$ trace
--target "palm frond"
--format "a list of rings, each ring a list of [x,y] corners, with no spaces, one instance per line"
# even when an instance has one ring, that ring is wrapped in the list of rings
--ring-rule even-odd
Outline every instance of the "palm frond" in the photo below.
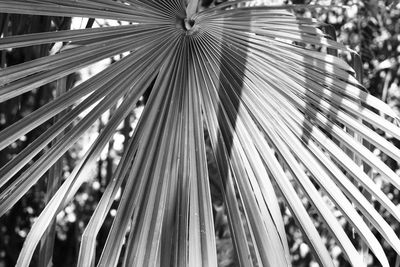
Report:
[[[232,1],[194,14],[197,1],[191,1],[188,7],[180,0],[158,1],[124,0],[119,2],[100,0],[67,1],[63,0],[0,0],[0,11],[8,13],[113,19],[127,21],[132,25],[9,36],[0,39],[0,50],[56,42],[68,42],[69,48],[57,54],[0,69],[0,103],[66,76],[103,59],[127,52],[126,56],[90,79],[75,87],[0,132],[0,149],[4,149],[20,137],[61,113],[60,117],[53,125],[12,160],[0,169],[0,215],[5,214],[74,144],[104,112],[117,105],[116,111],[103,130],[74,170],[59,188],[33,225],[19,256],[17,266],[28,266],[36,247],[57,214],[73,197],[83,182],[82,178],[94,163],[122,120],[126,117],[150,85],[151,92],[143,113],[119,163],[82,237],[78,266],[94,266],[96,237],[120,187],[124,184],[117,213],[97,266],[116,266],[121,259],[124,266],[217,266],[217,259],[204,130],[209,133],[224,202],[227,208],[230,228],[239,263],[243,266],[291,266],[291,259],[279,203],[282,196],[321,266],[335,266],[322,239],[300,198],[300,192],[311,203],[323,223],[352,265],[360,267],[363,259],[323,198],[327,196],[353,227],[383,266],[389,266],[384,249],[359,213],[378,231],[396,252],[400,254],[400,239],[358,187],[367,191],[400,223],[399,209],[348,154],[347,149],[400,190],[399,177],[360,141],[345,130],[350,129],[399,163],[400,150],[372,130],[379,129],[400,140],[397,115],[383,102],[365,92],[355,77],[353,69],[340,58],[321,52],[328,48],[345,53],[352,51],[329,38],[320,29],[322,25],[313,19],[297,18],[283,6],[236,7],[248,1]],[[53,142],[32,165],[28,163]]]

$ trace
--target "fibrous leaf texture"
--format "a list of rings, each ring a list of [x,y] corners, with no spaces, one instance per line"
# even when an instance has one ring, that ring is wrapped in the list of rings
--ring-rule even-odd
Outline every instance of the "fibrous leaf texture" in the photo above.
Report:
[[[217,266],[216,246],[206,153],[205,132],[209,137],[221,188],[238,261],[241,266],[292,266],[279,202],[283,200],[321,266],[335,266],[301,198],[306,198],[352,266],[363,266],[363,260],[352,241],[352,233],[346,233],[333,211],[338,209],[383,266],[389,266],[385,252],[372,231],[377,231],[396,252],[400,254],[400,239],[363,192],[367,192],[399,222],[400,211],[364,171],[363,163],[400,190],[399,177],[364,145],[368,142],[399,163],[400,151],[372,129],[379,129],[400,140],[397,115],[384,103],[367,93],[355,78],[353,69],[340,58],[322,51],[352,52],[325,35],[320,24],[312,19],[295,17],[286,6],[262,6],[242,5],[250,1],[232,1],[195,13],[196,1],[177,0],[123,0],[119,1],[93,0],[0,0],[0,12],[37,15],[98,18],[125,21],[130,25],[10,36],[0,38],[0,50],[62,41],[72,47],[61,52],[0,70],[0,102],[5,101],[68,75],[105,58],[121,54],[127,55],[110,65],[105,70],[73,88],[0,132],[0,148],[4,149],[20,137],[54,117],[59,117],[53,125],[12,160],[0,169],[0,215],[6,213],[76,142],[102,114],[113,107],[118,106],[94,143],[55,193],[33,225],[18,258],[17,266],[28,266],[38,244],[55,217],[74,196],[82,184],[81,177],[96,161],[123,119],[130,113],[146,90],[152,90],[134,132],[126,143],[123,155],[82,236],[77,266],[117,266],[119,261],[125,266]],[[95,262],[96,238],[119,189],[124,185],[117,212],[99,260]],[[51,147],[36,157],[51,142]]]

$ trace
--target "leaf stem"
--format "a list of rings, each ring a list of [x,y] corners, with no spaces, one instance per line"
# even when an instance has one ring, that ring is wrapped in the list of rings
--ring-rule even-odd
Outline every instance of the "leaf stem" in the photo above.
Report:
[[[199,0],[188,0],[188,4],[186,10],[186,16],[187,20],[191,20],[189,19],[196,13],[198,8],[198,4]]]

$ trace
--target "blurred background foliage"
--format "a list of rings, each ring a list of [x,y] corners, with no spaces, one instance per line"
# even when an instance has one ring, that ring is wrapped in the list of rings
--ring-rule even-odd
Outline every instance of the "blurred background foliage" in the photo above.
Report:
[[[362,82],[369,92],[385,101],[400,114],[400,0],[317,0],[267,1],[257,0],[261,2],[308,5],[321,5],[330,7],[300,7],[296,9],[297,16],[316,17],[320,22],[332,25],[338,40],[358,52],[362,60]],[[80,237],[120,158],[125,141],[132,132],[146,100],[145,95],[135,109],[120,126],[119,130],[104,151],[92,172],[87,174],[87,181],[81,188],[76,197],[58,216],[54,225],[55,233],[53,260],[54,266],[65,267],[75,265],[79,248]],[[37,185],[4,216],[0,220],[0,267],[14,266],[25,237],[35,219],[47,202],[47,173]],[[211,174],[216,173],[216,164],[209,149],[208,163],[212,193],[219,266],[237,266],[226,215],[216,177]],[[47,31],[69,29],[73,19],[67,18],[17,15],[0,13],[0,36],[14,35]],[[0,131],[57,96],[55,82],[4,103],[0,104]],[[307,245],[288,210],[281,206],[294,266],[318,266],[314,260]],[[57,52],[63,44],[50,44],[16,49],[8,51],[0,51],[0,68],[13,65]],[[67,177],[77,161],[96,137],[114,110],[111,110],[96,123],[62,159],[62,178]],[[44,131],[54,121],[50,120],[0,152],[0,167],[10,160]],[[341,250],[330,237],[327,231],[319,222],[310,205],[304,197],[304,203],[308,208],[310,215],[316,218],[315,222],[338,266],[348,266],[341,254]],[[107,237],[108,230],[116,213],[118,195],[98,237],[98,248],[103,245]],[[373,174],[374,179],[395,204],[399,205],[400,199],[399,190],[385,184],[378,176]],[[66,90],[97,71],[93,68],[71,76],[62,81]],[[400,259],[390,246],[384,244],[391,266],[400,267]],[[202,0],[202,8],[208,8],[220,4],[224,0]],[[385,217],[399,235],[400,226],[382,209]],[[388,165],[400,175],[400,166],[389,158],[383,158]],[[337,217],[351,236],[352,230],[338,212]],[[369,255],[369,266],[379,266],[373,256]],[[79,27],[92,27],[95,21],[89,20]],[[37,266],[39,256],[36,255],[30,266]],[[359,241],[355,237],[353,242],[359,246]],[[344,58],[351,64],[351,57]],[[109,64],[114,58],[102,63]],[[109,22],[95,22],[104,25]],[[385,135],[390,141],[392,137]],[[379,155],[379,150],[373,152]]]

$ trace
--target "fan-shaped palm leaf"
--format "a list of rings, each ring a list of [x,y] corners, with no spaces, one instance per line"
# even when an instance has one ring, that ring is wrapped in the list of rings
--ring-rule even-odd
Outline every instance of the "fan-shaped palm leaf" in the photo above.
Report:
[[[241,266],[291,266],[285,230],[276,194],[283,197],[321,266],[333,266],[332,260],[296,190],[298,185],[352,265],[363,266],[362,258],[322,197],[327,195],[351,224],[384,267],[389,265],[382,247],[364,220],[368,221],[399,254],[400,240],[392,229],[358,188],[358,183],[400,222],[400,211],[346,151],[350,151],[400,190],[399,177],[346,129],[350,129],[394,159],[400,161],[400,150],[364,125],[363,120],[400,140],[400,131],[394,122],[397,118],[387,105],[365,92],[355,78],[352,68],[339,58],[321,52],[314,46],[347,52],[346,47],[327,38],[313,19],[298,19],[283,7],[236,7],[245,0],[230,2],[196,13],[196,1],[190,1],[187,9],[183,0],[122,0],[118,2],[102,0],[0,0],[0,11],[10,13],[114,19],[128,21],[132,25],[33,34],[0,38],[0,50],[60,41],[69,42],[73,48],[54,55],[34,60],[0,70],[0,98],[2,102],[65,76],[102,59],[126,52],[130,53],[106,69],[0,132],[0,149],[5,148],[21,136],[65,110],[72,108],[58,119],[56,123],[0,170],[0,214],[7,212],[103,113],[123,100],[97,139],[53,197],[32,227],[19,257],[17,266],[28,266],[36,247],[52,220],[77,191],[82,183],[80,177],[98,157],[120,123],[154,80],[148,102],[125,152],[82,237],[78,266],[94,265],[95,239],[120,186],[125,181],[121,202],[97,266],[116,266],[121,256],[125,266],[217,266],[211,199],[204,139],[204,124],[209,134],[238,259]],[[55,144],[16,178],[11,179],[55,138]],[[77,115],[90,108],[89,112],[76,124]],[[128,232],[125,253],[120,255]]]

